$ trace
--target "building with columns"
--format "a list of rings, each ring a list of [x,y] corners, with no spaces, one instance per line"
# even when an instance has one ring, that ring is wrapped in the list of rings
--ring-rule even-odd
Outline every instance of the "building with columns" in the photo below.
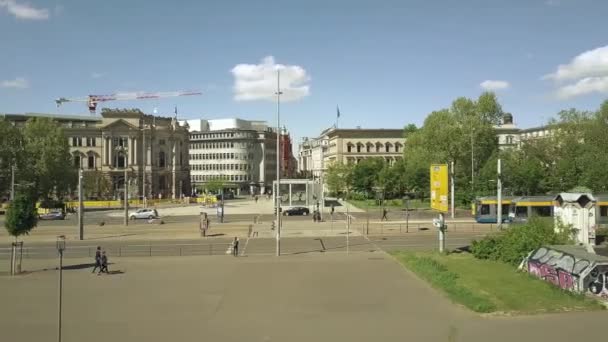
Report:
[[[387,163],[392,164],[397,160],[402,158],[405,141],[403,129],[337,129],[333,127],[323,131],[318,138],[304,138],[299,147],[299,155],[298,166],[301,173],[314,177],[321,177],[323,172],[331,162],[340,162],[346,164],[355,164],[366,158],[383,158]]]
[[[17,126],[23,126],[28,119],[34,117],[49,117],[61,125],[68,140],[73,166],[109,179],[111,186],[109,197],[119,198],[123,193],[126,170],[132,197],[163,198],[179,198],[182,194],[190,194],[190,182],[188,158],[189,137],[187,128],[180,125],[175,118],[148,115],[138,110],[110,110],[104,109],[100,116],[74,116],[31,113],[21,114],[4,114],[5,118],[11,121]]]

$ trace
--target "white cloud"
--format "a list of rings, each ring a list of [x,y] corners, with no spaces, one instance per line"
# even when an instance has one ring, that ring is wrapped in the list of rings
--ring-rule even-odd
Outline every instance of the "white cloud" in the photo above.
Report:
[[[500,80],[486,80],[480,83],[480,87],[488,91],[493,91],[505,89],[509,88],[510,86],[509,82]]]
[[[0,9],[3,8],[14,16],[19,19],[34,20],[44,20],[50,18],[50,10],[43,8],[35,8],[30,5],[26,3],[19,3],[15,0],[0,0]]]
[[[556,97],[563,100],[579,96],[593,93],[597,93],[608,94],[608,76],[604,76],[600,77],[587,77],[580,80],[575,83],[568,85],[560,87],[556,92]]]
[[[105,76],[105,73],[96,72],[92,72],[91,75],[91,77],[96,79]]]
[[[4,88],[23,89],[27,88],[29,87],[29,83],[25,78],[21,77],[18,77],[13,80],[5,80],[0,82],[0,87]]]
[[[276,99],[277,77],[277,70],[280,70],[280,76],[281,100],[286,101],[291,101],[298,100],[310,94],[310,87],[308,84],[310,78],[302,67],[295,65],[288,65],[276,64],[273,56],[268,56],[263,58],[260,64],[237,64],[231,71],[235,80],[233,89],[235,94],[234,97],[236,101],[259,100],[271,100]]]
[[[550,79],[556,81],[565,81],[588,77],[608,76],[608,46],[605,46],[584,52],[575,57],[570,63],[559,65],[555,72],[544,76],[543,79]]]

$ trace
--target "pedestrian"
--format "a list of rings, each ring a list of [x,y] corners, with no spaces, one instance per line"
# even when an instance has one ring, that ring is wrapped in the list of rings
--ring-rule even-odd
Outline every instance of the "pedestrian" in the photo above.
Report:
[[[101,266],[100,270],[98,274],[99,276],[102,272],[106,272],[104,273],[108,274],[108,259],[106,253],[106,251],[104,250],[101,255]]]
[[[102,255],[100,246],[98,246],[95,255],[95,265],[93,269],[92,273],[96,273],[95,272],[98,267],[101,271],[102,266],[101,261],[101,259]]]
[[[312,218],[313,216],[313,222],[315,222],[316,224],[317,220],[317,212],[315,209],[313,212]]]
[[[384,220],[388,221],[387,215],[388,211],[386,208],[383,208],[383,212],[382,216],[381,221],[385,221]]]
[[[258,197],[256,194],[254,198],[256,205],[258,202]]]
[[[239,240],[238,237],[235,237],[233,241],[233,256],[237,257],[238,255]]]
[[[332,204],[331,207],[331,220],[333,221],[334,214],[335,210],[334,204]]]

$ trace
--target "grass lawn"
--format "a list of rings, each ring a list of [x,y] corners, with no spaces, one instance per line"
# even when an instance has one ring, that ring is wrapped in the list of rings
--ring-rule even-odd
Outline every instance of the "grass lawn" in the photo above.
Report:
[[[384,207],[377,205],[375,199],[369,199],[367,200],[348,200],[349,203],[358,208],[365,210],[369,206],[370,209],[376,209]],[[429,201],[422,201],[418,199],[410,200],[408,205],[410,209],[430,209],[430,205]],[[405,207],[400,199],[395,199],[391,200],[385,200],[385,207],[390,210],[391,209],[404,209]]]
[[[457,254],[443,255],[432,253],[394,252],[393,254],[400,262],[434,287],[444,292],[453,301],[463,305],[474,311],[483,313],[500,312],[525,314],[579,310],[598,310],[604,307],[595,300],[581,295],[564,291],[546,282],[520,272],[510,265],[498,262],[485,260],[479,260],[468,254]]]

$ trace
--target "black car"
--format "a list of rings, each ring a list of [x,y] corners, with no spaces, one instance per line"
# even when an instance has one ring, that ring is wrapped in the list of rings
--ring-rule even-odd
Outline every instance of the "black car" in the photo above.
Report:
[[[283,211],[283,215],[285,216],[304,215],[304,216],[309,215],[310,212],[308,208],[304,207],[292,207],[294,208],[287,209]]]

